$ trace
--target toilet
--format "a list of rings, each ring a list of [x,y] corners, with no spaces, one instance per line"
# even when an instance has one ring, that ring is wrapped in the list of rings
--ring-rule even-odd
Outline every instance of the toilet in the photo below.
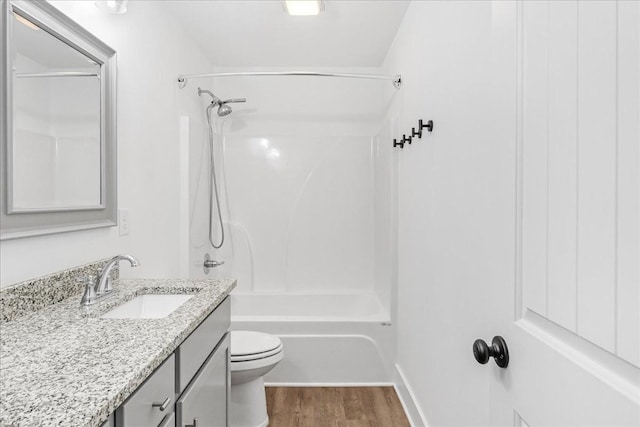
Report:
[[[282,342],[278,337],[265,333],[250,331],[231,331],[230,357],[231,373],[230,427],[265,427],[270,423],[267,412],[265,390],[263,376],[274,368],[284,355]]]

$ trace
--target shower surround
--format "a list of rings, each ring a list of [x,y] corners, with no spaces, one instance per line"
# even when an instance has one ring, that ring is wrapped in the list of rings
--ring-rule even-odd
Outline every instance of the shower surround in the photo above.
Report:
[[[237,105],[230,116],[214,118],[214,149],[227,241],[220,250],[213,249],[208,242],[208,146],[204,113],[200,123],[190,123],[190,276],[203,277],[202,263],[205,253],[226,264],[214,269],[208,277],[219,278],[233,277],[238,280],[233,302],[232,328],[258,330],[279,335],[286,344],[286,361],[266,377],[266,381],[282,384],[390,383],[393,341],[391,302],[395,292],[393,280],[394,249],[387,244],[394,229],[391,191],[394,174],[389,125],[380,125],[390,99],[389,82],[333,79],[317,77],[235,77],[214,80],[213,91],[221,97],[247,97],[247,103]],[[360,354],[362,363],[349,369],[350,375],[344,375],[348,361]],[[213,233],[215,242],[220,232],[214,220]]]

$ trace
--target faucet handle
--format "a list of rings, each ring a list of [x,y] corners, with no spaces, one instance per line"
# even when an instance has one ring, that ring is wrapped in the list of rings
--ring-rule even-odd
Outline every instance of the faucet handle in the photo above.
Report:
[[[76,281],[84,283],[85,287],[83,295],[80,304],[82,306],[86,306],[94,304],[96,302],[95,281],[95,276],[90,275],[86,276],[81,276],[76,278]]]

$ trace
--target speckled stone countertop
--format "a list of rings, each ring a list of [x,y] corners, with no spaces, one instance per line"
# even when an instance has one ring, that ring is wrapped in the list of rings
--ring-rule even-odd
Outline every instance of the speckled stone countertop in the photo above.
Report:
[[[80,294],[45,308],[0,325],[0,426],[99,426],[131,394],[224,299],[235,286],[235,281],[191,280],[168,280],[119,280],[114,283],[114,294],[87,309],[79,307]],[[102,319],[98,317],[116,306],[139,295],[156,293],[195,294],[165,319]]]

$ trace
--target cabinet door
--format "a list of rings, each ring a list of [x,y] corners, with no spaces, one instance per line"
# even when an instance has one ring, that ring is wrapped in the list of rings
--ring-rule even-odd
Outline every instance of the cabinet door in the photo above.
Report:
[[[230,299],[228,296],[192,333],[178,348],[175,353],[176,357],[177,376],[176,391],[178,395],[182,393],[205,362],[216,344],[222,339],[229,328],[230,324]]]
[[[229,352],[230,334],[227,333],[199,371],[178,401],[176,407],[178,421],[175,427],[228,427],[228,399],[230,388],[230,356]]]
[[[172,403],[175,396],[174,392],[175,388],[175,359],[172,354],[116,411],[116,426],[122,427],[157,426],[163,419],[166,415],[172,411]]]

